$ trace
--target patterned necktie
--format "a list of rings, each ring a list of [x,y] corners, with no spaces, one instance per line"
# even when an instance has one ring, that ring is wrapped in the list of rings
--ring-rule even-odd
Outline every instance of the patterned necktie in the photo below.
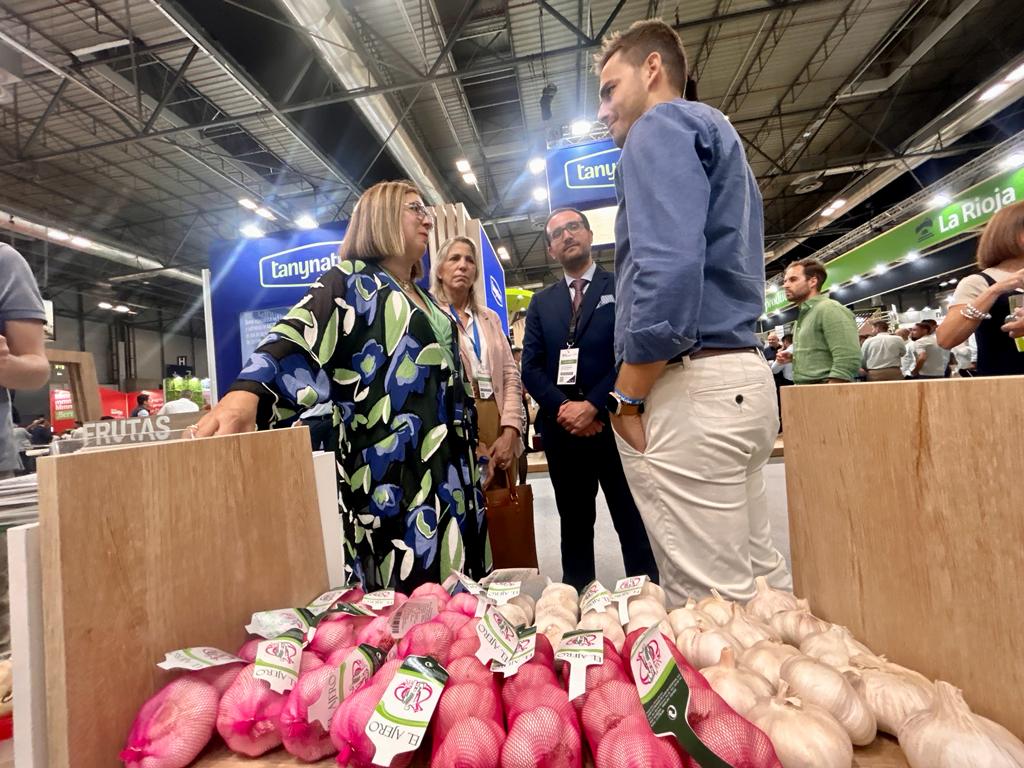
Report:
[[[583,299],[584,289],[586,282],[583,278],[575,278],[571,284],[574,291],[572,299],[572,310],[573,314],[578,313]]]

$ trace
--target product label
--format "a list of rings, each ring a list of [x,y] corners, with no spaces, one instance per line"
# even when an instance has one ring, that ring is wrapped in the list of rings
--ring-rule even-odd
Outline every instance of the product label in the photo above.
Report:
[[[246,663],[243,659],[215,648],[209,647],[193,647],[166,653],[164,661],[157,664],[160,669],[171,670],[178,669],[195,671],[237,662]]]
[[[595,580],[590,583],[584,590],[580,598],[581,615],[591,611],[598,612],[604,611],[612,602],[612,595],[599,581]]]
[[[298,629],[289,631],[274,639],[262,641],[258,645],[253,678],[266,681],[273,692],[282,693],[290,691],[298,680],[302,650],[305,640],[305,633]]]
[[[304,609],[294,608],[258,612],[253,614],[249,623],[245,628],[248,633],[267,639],[273,639],[291,630],[298,630],[305,634],[316,624],[313,614]]]
[[[436,599],[429,597],[423,597],[408,600],[392,615],[390,623],[390,632],[393,638],[398,639],[402,637],[415,625],[429,621],[438,614],[438,605]]]
[[[330,608],[348,592],[354,587],[346,586],[341,588],[331,590],[321,595],[305,607],[315,616],[320,615]]]
[[[650,724],[655,734],[659,736],[673,735],[700,768],[732,768],[729,764],[717,756],[697,737],[686,718],[690,696],[690,691],[669,648],[667,639],[662,635],[657,626],[653,626],[644,633],[633,646],[629,660],[635,683]]]
[[[376,613],[359,605],[346,602],[342,602],[335,605],[327,611],[327,614],[343,614],[355,617],[376,617]]]
[[[477,659],[486,666],[491,660],[497,660],[501,664],[506,664],[510,661],[518,646],[518,635],[514,626],[492,606],[488,606],[482,618],[477,624],[476,631],[480,640],[480,648],[476,654]]]
[[[491,672],[502,673],[507,678],[517,673],[522,665],[529,661],[535,655],[536,647],[537,627],[524,627],[517,630],[518,643],[512,657],[507,664],[501,664],[498,660],[491,661]]]
[[[485,592],[485,589],[477,582],[470,577],[460,572],[455,572],[459,580],[466,591],[473,595],[479,595]]]
[[[531,578],[539,576],[539,569],[533,568],[505,568],[495,570],[479,582],[483,585],[487,585],[496,581],[519,582],[523,582]]]
[[[586,674],[586,667],[604,663],[604,653],[603,630],[596,630],[578,630],[567,632],[563,635],[561,643],[555,655],[555,660],[568,663],[570,668],[568,696],[569,700],[573,700],[585,692]]]
[[[509,601],[520,594],[522,586],[521,582],[513,581],[492,581],[487,588],[487,596],[490,601],[499,606],[507,604]]]
[[[373,676],[383,663],[384,655],[379,649],[369,645],[363,644],[353,650],[338,667],[334,668],[332,681],[326,685],[322,694],[308,709],[307,723],[318,722],[325,731],[329,730],[332,717],[340,704],[353,692],[359,689]]]
[[[395,590],[380,590],[363,596],[361,603],[376,611],[390,607],[395,603]]]
[[[629,621],[628,608],[628,602],[629,598],[640,594],[647,579],[646,575],[623,578],[617,582],[612,597],[613,601],[618,603],[619,618],[622,625],[626,625]]]
[[[447,673],[435,659],[425,656],[409,656],[401,665],[367,723],[365,732],[375,747],[373,765],[388,767],[396,756],[417,749],[421,744],[448,677]]]

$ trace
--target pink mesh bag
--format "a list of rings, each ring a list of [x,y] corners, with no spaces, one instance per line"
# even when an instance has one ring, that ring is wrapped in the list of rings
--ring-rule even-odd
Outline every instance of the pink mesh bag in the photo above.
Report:
[[[221,699],[217,711],[216,728],[231,751],[251,757],[257,757],[280,745],[282,741],[277,726],[277,722],[288,695],[273,692],[265,681],[254,678],[255,664],[250,664],[241,671]],[[303,652],[299,675],[323,665],[322,661],[312,653]]]
[[[257,652],[259,643],[262,642],[262,638],[254,638],[245,642],[238,650],[235,655],[249,663],[255,662]]]
[[[309,707],[319,699],[327,686],[336,682],[336,667],[332,665],[325,666],[308,671],[300,677],[295,687],[290,693],[280,715],[279,727],[284,747],[290,754],[308,762],[319,760],[335,753],[336,749],[330,739],[329,732],[324,729],[319,722],[307,723]]]
[[[553,709],[567,722],[573,723],[574,727],[578,727],[578,717],[575,709],[561,689],[550,683],[544,683],[539,686],[533,687],[524,687],[514,694],[508,697],[509,707],[506,712],[508,727],[512,728],[516,721],[523,713],[531,711],[543,706]]]
[[[493,721],[470,716],[455,724],[436,748],[430,762],[431,768],[499,768],[501,753],[506,737],[504,730]]]
[[[688,768],[691,764],[688,757],[685,765],[679,751],[672,745],[675,741],[674,737],[656,737],[649,725],[645,715],[634,715],[620,721],[618,725],[603,737],[595,756],[595,768]]]
[[[432,597],[436,598],[439,610],[444,610],[451,598],[447,591],[437,583],[426,583],[416,588],[410,593],[409,598],[413,599],[421,597]]]
[[[367,644],[376,647],[386,654],[395,645],[395,641],[391,634],[390,627],[390,618],[383,616],[379,616],[357,631],[354,644]]]
[[[198,756],[213,735],[220,696],[214,686],[195,675],[185,674],[172,681],[143,704],[132,726],[120,758],[128,768],[185,768]],[[236,663],[236,674],[240,668]]]
[[[317,626],[312,640],[307,647],[308,651],[314,653],[322,659],[326,659],[337,649],[354,645],[356,635],[361,627],[369,624],[370,620],[362,620],[349,616],[343,618],[333,619],[326,619]]]
[[[325,660],[325,665],[337,667],[343,662],[344,662],[356,646],[354,645],[348,645],[350,646],[341,647],[331,652],[331,653]]]
[[[549,706],[520,713],[509,732],[501,752],[501,768],[582,768],[582,746],[579,734],[574,722],[567,721],[565,715]]]
[[[452,597],[445,607],[446,611],[459,613],[468,617],[474,617],[478,606],[479,601],[476,596],[463,592]]]
[[[371,768],[375,747],[365,733],[366,726],[376,706],[401,664],[400,660],[393,660],[384,664],[367,685],[344,700],[339,707],[331,723],[330,738],[338,752],[337,763],[348,768]],[[406,768],[411,761],[414,753],[410,752],[398,756],[392,761],[391,768]]]
[[[618,726],[620,722],[631,717],[640,716],[646,721],[646,715],[634,684],[630,682],[611,680],[590,692],[582,711],[582,719],[583,729],[592,752],[596,755],[600,747],[601,740],[610,732]]]
[[[530,689],[548,685],[554,686],[558,685],[557,679],[552,669],[541,664],[533,664],[528,662],[519,669],[516,675],[512,676],[505,681],[502,690],[502,699],[507,714],[522,693]]]
[[[457,639],[452,645],[450,651],[449,658],[454,659],[470,657],[474,657],[480,647],[480,642],[478,637],[474,635],[473,637],[466,637],[461,639]]]
[[[441,622],[432,621],[413,626],[398,643],[396,658],[403,659],[410,655],[431,656],[443,665],[447,664],[454,636],[450,629]]]
[[[490,671],[473,656],[466,656],[456,657],[453,652],[452,659],[446,667],[449,677],[448,686],[468,682],[491,686],[497,691],[497,682],[494,674]]]
[[[687,721],[698,737],[708,749],[735,768],[782,768],[768,737],[755,726],[735,712],[710,686],[704,677],[689,664],[670,639],[666,636],[667,645],[690,691],[690,700],[687,712]],[[627,636],[623,649],[623,659],[629,660],[633,646],[645,630],[636,630]],[[626,673],[632,678],[631,666],[625,663]],[[696,768],[696,762],[691,760],[691,764]]]
[[[476,632],[479,619],[471,618],[461,626],[456,634],[457,639],[473,638],[477,638],[478,636]]]
[[[471,621],[472,617],[462,613],[446,610],[439,613],[433,620],[444,624],[456,635],[465,625]]]
[[[499,696],[491,685],[472,683],[453,684],[448,683],[444,689],[433,716],[434,740],[435,748],[442,741],[458,722],[466,717],[471,716],[501,724],[504,720]]]

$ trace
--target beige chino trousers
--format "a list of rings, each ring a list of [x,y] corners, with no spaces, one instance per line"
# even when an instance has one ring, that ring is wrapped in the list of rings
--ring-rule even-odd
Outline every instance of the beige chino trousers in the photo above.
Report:
[[[779,419],[773,375],[761,355],[752,352],[711,356],[669,365],[649,393],[643,418],[647,447],[642,455],[615,434],[625,474],[648,533],[670,605],[682,605],[688,596],[705,597],[713,586],[728,599],[747,601],[755,594],[754,578],[763,575],[774,588],[792,590],[792,580],[785,560],[773,543],[767,508],[767,493],[763,472],[778,433]]]

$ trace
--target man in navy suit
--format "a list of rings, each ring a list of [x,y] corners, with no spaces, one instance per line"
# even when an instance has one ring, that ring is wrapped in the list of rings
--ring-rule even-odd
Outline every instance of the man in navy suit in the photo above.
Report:
[[[598,484],[602,488],[620,541],[626,575],[646,575],[657,582],[658,572],[647,534],[626,480],[614,438],[607,424],[606,400],[616,378],[614,351],[615,300],[613,275],[597,267],[591,256],[592,232],[587,218],[578,210],[565,208],[552,211],[544,230],[549,255],[563,266],[565,278],[534,295],[528,308],[522,359],[522,377],[527,390],[540,406],[536,425],[541,434],[561,523],[562,580],[580,589],[595,578],[594,531]]]

